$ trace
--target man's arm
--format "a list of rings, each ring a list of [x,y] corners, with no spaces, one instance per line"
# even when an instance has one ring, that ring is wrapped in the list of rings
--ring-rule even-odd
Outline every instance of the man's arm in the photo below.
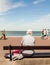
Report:
[[[21,46],[23,46],[24,38],[24,37],[23,35],[21,42]]]
[[[34,41],[33,43],[35,44],[35,37],[34,39],[33,37]]]

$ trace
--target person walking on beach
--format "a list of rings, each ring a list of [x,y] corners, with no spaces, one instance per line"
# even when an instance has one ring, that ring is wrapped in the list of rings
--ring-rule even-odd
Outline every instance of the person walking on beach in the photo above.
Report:
[[[47,31],[48,30],[44,29],[44,39],[47,39]]]
[[[42,31],[42,40],[44,37],[44,28]]]
[[[49,29],[47,29],[47,37],[49,37]]]
[[[47,39],[47,31],[48,30],[44,29],[42,31],[42,39]]]
[[[23,36],[21,43],[22,46],[34,46],[35,42],[35,39],[32,35],[32,30],[30,29],[28,30],[27,31],[25,36]],[[26,54],[31,55],[35,52],[32,50],[23,50],[22,54],[23,52],[24,56]]]
[[[6,39],[5,32],[6,31],[2,31],[2,34],[0,39],[6,40],[4,39]]]

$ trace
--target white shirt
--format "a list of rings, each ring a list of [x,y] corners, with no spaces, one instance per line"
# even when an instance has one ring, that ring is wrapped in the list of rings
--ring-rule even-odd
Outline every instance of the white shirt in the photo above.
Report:
[[[49,30],[47,30],[47,35],[49,35]]]
[[[25,35],[27,36],[23,36],[22,42],[21,42],[23,46],[34,46],[34,44],[35,40],[33,36],[29,35]]]
[[[47,33],[46,29],[45,31],[44,29],[44,35],[48,34]]]

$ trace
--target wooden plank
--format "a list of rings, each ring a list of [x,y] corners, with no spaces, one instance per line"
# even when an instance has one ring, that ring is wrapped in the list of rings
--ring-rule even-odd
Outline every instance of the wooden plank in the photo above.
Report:
[[[39,53],[41,52],[37,53],[36,52],[31,56],[26,55],[28,56],[24,56],[24,58],[50,58],[50,52],[45,52]]]
[[[40,49],[41,50],[46,49],[44,50],[48,49],[46,50],[50,49],[50,46],[5,46],[2,48],[5,50],[9,50],[10,48],[11,47],[11,50],[18,49],[28,50],[32,50],[37,49],[35,50]]]

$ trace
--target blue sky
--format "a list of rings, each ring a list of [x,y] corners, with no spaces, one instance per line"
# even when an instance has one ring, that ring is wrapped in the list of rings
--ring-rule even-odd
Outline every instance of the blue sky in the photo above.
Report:
[[[38,30],[36,31],[41,30],[44,28],[48,28],[47,29],[49,28],[50,30],[50,0],[0,0],[0,30],[4,30],[2,29],[9,30],[20,31],[24,31],[28,29],[33,29],[31,30],[35,31]]]

